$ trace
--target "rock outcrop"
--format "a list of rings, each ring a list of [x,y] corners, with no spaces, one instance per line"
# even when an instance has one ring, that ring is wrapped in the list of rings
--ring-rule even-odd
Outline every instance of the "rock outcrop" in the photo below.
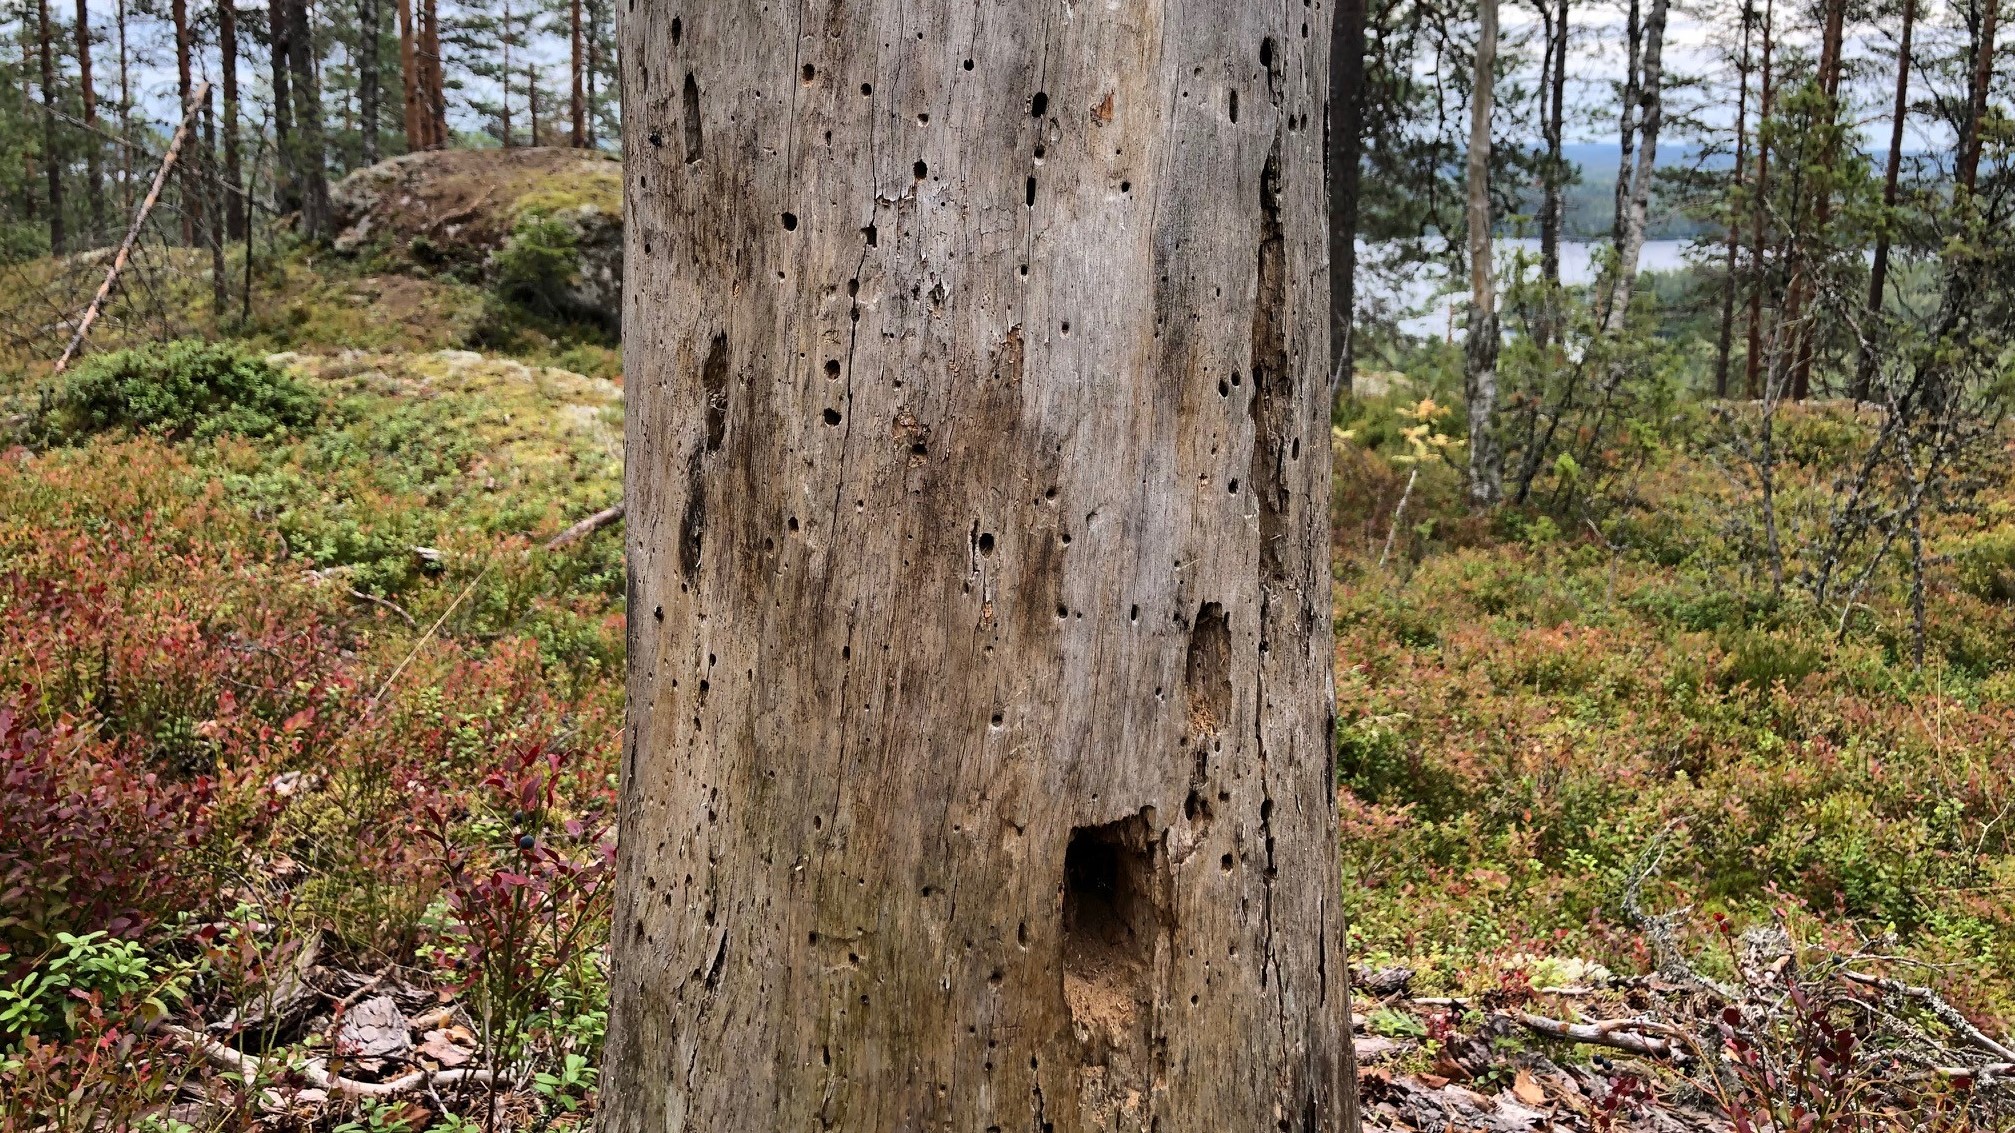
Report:
[[[331,189],[338,234],[333,246],[341,254],[375,257],[384,268],[425,275],[448,274],[477,282],[495,280],[515,241],[538,240],[563,244],[572,261],[548,299],[560,313],[616,326],[620,315],[622,266],[621,165],[614,157],[594,151],[549,147],[502,150],[423,151],[395,157],[350,174]]]

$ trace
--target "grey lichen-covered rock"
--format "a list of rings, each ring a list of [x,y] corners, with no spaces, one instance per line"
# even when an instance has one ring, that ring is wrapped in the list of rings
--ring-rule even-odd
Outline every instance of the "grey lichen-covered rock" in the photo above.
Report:
[[[424,275],[451,274],[475,282],[496,283],[508,273],[498,260],[530,233],[549,242],[559,233],[564,257],[544,298],[558,313],[615,326],[619,320],[623,250],[620,163],[610,155],[588,150],[540,147],[505,150],[417,152],[396,157],[354,172],[331,189],[337,233],[333,246],[338,253],[377,260],[382,267]]]

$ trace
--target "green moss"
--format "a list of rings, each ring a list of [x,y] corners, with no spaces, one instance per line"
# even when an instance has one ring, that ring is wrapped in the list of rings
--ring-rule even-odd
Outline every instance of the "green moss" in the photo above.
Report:
[[[542,184],[518,196],[508,210],[508,218],[514,228],[526,218],[550,217],[562,212],[587,208],[615,218],[622,216],[622,187],[619,164],[609,162],[606,169],[569,170],[563,184],[558,177],[551,183]]]

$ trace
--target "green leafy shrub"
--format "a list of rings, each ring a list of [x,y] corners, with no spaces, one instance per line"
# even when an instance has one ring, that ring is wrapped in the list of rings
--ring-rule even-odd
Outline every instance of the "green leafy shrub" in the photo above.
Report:
[[[79,1016],[94,995],[110,1002],[138,1001],[136,1011],[144,1018],[159,1020],[169,1015],[169,1005],[185,994],[186,973],[156,964],[137,941],[110,939],[104,931],[91,931],[80,936],[64,932],[56,934],[60,950],[12,984],[0,984],[0,1043],[47,1031],[59,1025],[67,1030],[76,1031]]]
[[[68,380],[56,410],[68,435],[84,435],[120,428],[169,436],[203,439],[230,434],[265,438],[312,424],[320,413],[320,401],[308,387],[274,366],[236,346],[181,339],[171,343],[112,352],[89,359]]]

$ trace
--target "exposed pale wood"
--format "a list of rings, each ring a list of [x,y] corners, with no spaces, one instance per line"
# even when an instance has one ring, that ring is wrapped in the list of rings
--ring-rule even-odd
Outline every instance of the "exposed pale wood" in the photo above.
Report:
[[[1651,1057],[1668,1057],[1673,1051],[1673,1043],[1660,1034],[1676,1034],[1676,1029],[1662,1024],[1638,1020],[1612,1020],[1589,1024],[1575,1024],[1517,1011],[1509,1017],[1536,1033],[1563,1040],[1603,1046]]]
[[[178,125],[146,196],[137,211],[100,287],[80,319],[77,327],[54,368],[54,373],[61,374],[66,370],[98,317],[105,302],[129,258],[147,218],[158,201],[169,174],[175,165],[192,125],[200,101],[192,101],[186,106],[184,117]],[[207,99],[210,84],[206,80],[195,92],[193,100]]]
[[[604,1125],[611,1133],[736,1130],[1325,1131],[1354,1127],[1330,741],[1328,322],[1322,128],[1327,42],[1320,9],[1237,0],[767,5],[643,0],[623,9],[630,675]]]
[[[364,1082],[329,1073],[325,1059],[311,1058],[288,1068],[314,1088],[353,1099],[393,1097],[425,1088],[438,1088],[459,1083],[489,1083],[492,1077],[490,1070],[473,1068],[451,1069],[434,1071],[418,1070],[381,1082]],[[214,1065],[238,1075],[250,1086],[258,1083],[266,1060],[250,1055],[184,1027],[168,1025],[163,1030]]]
[[[575,523],[545,543],[543,549],[550,551],[568,545],[622,520],[625,514],[624,505],[618,504],[597,512]]]

